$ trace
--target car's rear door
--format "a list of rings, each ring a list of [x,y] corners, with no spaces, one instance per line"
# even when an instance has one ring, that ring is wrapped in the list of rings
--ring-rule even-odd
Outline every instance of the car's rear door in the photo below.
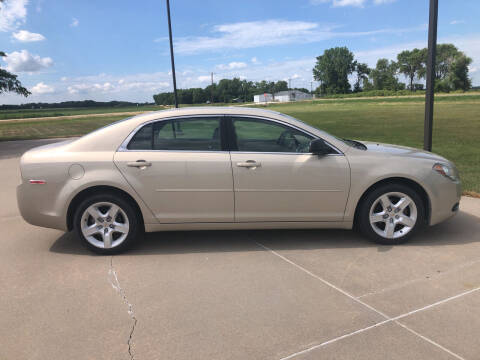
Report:
[[[161,223],[222,222],[234,222],[234,208],[233,185],[230,157],[222,139],[224,116],[197,116],[195,117],[183,117],[149,123],[143,126],[115,155],[115,163],[127,180],[147,204]]]
[[[332,153],[322,157],[309,153],[309,144],[314,136],[283,123],[272,120],[249,117],[230,117],[229,126],[233,145],[231,150],[232,167],[234,178],[235,206],[235,220],[240,222],[313,221],[342,221],[350,184],[350,172],[348,162],[343,154],[332,147]]]

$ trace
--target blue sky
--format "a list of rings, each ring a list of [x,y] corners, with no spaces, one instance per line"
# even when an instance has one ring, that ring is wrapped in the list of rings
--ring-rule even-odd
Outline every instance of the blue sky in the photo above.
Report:
[[[359,60],[373,66],[380,57],[394,59],[400,50],[427,46],[428,0],[260,0],[229,1],[215,0],[171,0],[172,21],[176,55],[177,81],[179,87],[204,87],[210,82],[210,72],[214,72],[215,80],[237,76],[255,81],[264,79],[271,80],[292,79],[292,86],[309,88],[316,56],[321,55],[325,49],[336,46],[347,46]],[[165,0],[126,1],[122,0],[6,0],[0,11],[0,49],[9,54],[0,65],[17,74],[24,85],[34,93],[26,99],[12,94],[0,95],[0,104],[11,104],[34,101],[55,101],[91,99],[100,100],[152,101],[152,94],[171,89],[169,48]],[[480,85],[480,31],[478,27],[480,0],[439,0],[439,42],[452,42],[474,59],[469,71],[475,85]]]

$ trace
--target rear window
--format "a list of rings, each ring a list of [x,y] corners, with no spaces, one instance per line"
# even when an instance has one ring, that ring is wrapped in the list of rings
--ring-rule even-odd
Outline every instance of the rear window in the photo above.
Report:
[[[153,124],[148,124],[143,127],[136,133],[128,144],[127,149],[132,150],[152,150],[152,141],[153,139],[152,134]]]
[[[220,151],[222,147],[221,144],[220,127],[221,117],[202,117],[198,118],[175,119],[164,121],[159,121],[153,124],[146,125],[137,132],[132,138],[127,147],[130,150],[162,150],[203,151]]]

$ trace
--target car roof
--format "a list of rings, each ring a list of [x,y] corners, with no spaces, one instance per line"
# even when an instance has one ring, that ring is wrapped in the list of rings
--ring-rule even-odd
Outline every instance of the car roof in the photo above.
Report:
[[[281,121],[288,124],[298,127],[317,135],[325,138],[336,146],[341,148],[343,144],[336,144],[338,141],[329,134],[324,132],[290,116],[279,112],[260,108],[255,108],[239,106],[231,107],[205,106],[199,107],[189,107],[179,108],[150,112],[118,121],[84,136],[71,144],[70,148],[74,151],[83,151],[86,149],[94,149],[102,151],[107,151],[116,150],[125,139],[136,129],[143,124],[152,121],[184,116],[205,115],[231,115],[263,117]]]
[[[175,108],[151,112],[135,116],[130,120],[138,122],[138,124],[148,121],[165,118],[182,116],[201,115],[237,115],[265,117],[277,119],[294,124],[302,122],[289,116],[276,111],[264,109],[239,106],[222,107],[220,106],[199,106],[197,107],[191,107]]]

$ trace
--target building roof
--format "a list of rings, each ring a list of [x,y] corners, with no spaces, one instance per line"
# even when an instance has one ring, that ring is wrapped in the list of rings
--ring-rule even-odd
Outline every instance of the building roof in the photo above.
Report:
[[[291,90],[281,91],[274,94],[275,96],[279,96],[288,95],[293,93],[298,94],[305,94],[309,95],[310,94],[297,90],[293,90],[293,89]]]

